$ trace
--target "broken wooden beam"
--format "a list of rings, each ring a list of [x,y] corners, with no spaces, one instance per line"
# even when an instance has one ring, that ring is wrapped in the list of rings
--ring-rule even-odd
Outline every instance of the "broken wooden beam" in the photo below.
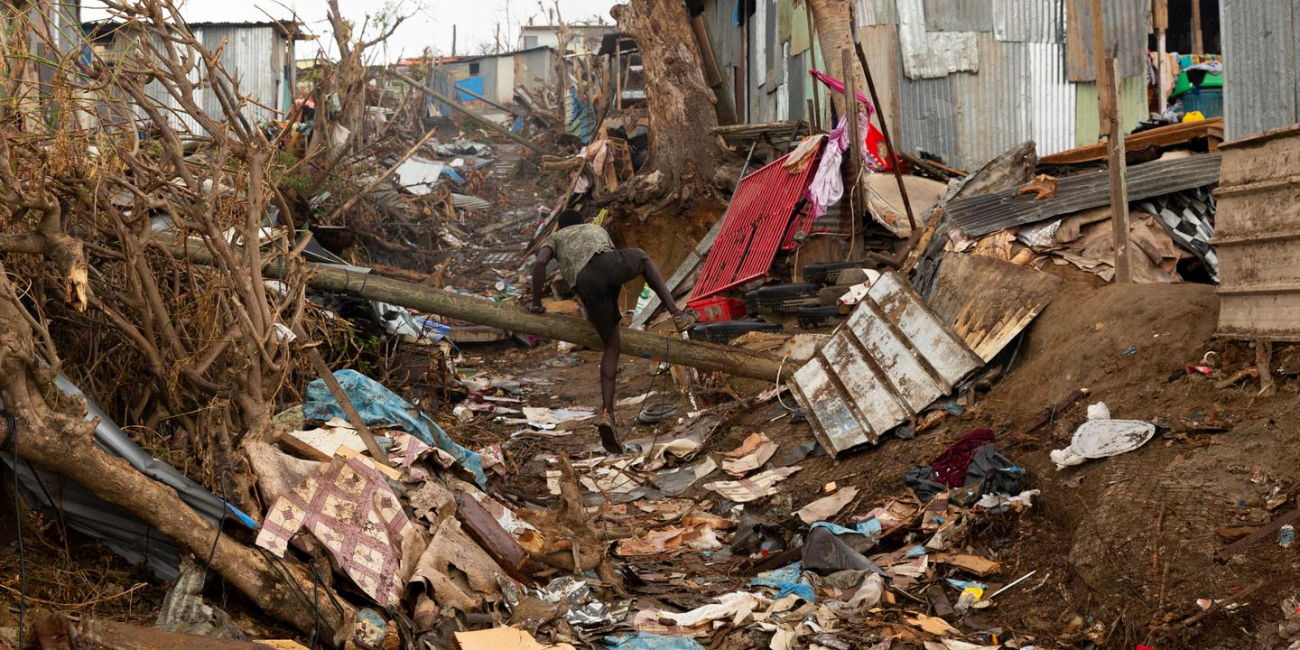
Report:
[[[528,553],[512,535],[503,528],[498,522],[476,499],[461,492],[456,492],[455,497],[457,506],[456,515],[472,538],[515,579],[529,581],[537,571],[537,567]]]
[[[81,622],[78,637],[79,643],[115,650],[267,650],[268,646],[246,641],[241,641],[165,631],[159,628],[138,626],[124,623],[94,619],[88,619]]]
[[[1238,553],[1266,538],[1276,535],[1282,527],[1295,521],[1300,518],[1300,508],[1297,508],[1282,515],[1243,538],[1216,552],[1216,559],[1221,562],[1225,562]]]
[[[603,345],[595,329],[587,320],[550,314],[536,314],[515,306],[370,274],[365,274],[325,264],[303,263],[311,275],[309,286],[319,290],[351,295],[405,307],[425,313],[581,345],[594,350],[602,349]],[[719,371],[742,377],[771,381],[792,375],[796,364],[784,363],[774,356],[726,346],[665,336],[621,328],[621,351],[625,355],[665,361],[706,371]],[[199,240],[179,241],[166,235],[159,235],[154,241],[177,257],[201,264],[211,264],[214,260],[210,250]],[[263,271],[266,278],[283,279],[286,270],[278,259],[270,258]]]

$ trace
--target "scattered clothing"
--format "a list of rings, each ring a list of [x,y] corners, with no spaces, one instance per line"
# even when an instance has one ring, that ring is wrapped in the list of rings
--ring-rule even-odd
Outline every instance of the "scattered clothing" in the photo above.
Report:
[[[931,464],[938,481],[952,487],[958,487],[964,485],[967,471],[974,457],[980,448],[994,439],[994,432],[990,429],[975,429],[965,434],[950,446],[936,459]]]

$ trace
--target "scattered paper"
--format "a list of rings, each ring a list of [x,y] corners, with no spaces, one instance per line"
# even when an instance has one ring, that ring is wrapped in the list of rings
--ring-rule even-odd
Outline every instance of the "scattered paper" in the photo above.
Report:
[[[503,627],[469,632],[455,632],[456,640],[461,650],[573,650],[573,646],[566,643],[550,646],[544,646],[535,640],[533,636],[520,628],[512,627]]]
[[[812,502],[795,512],[804,523],[810,525],[815,522],[829,519],[838,513],[858,495],[858,489],[854,487],[847,487],[835,493]]]
[[[905,619],[908,623],[919,628],[928,633],[936,635],[946,635],[959,634],[959,631],[941,618],[931,617],[923,614],[919,614],[914,618]]]
[[[768,439],[765,434],[755,433],[749,436],[739,447],[729,452],[724,452],[723,470],[732,476],[740,477],[763,466],[777,451],[778,444]]]
[[[554,430],[561,424],[585,420],[596,416],[593,411],[573,409],[555,409],[540,407],[523,407],[522,411],[527,424],[536,429],[545,431]]]
[[[735,481],[720,481],[708,483],[703,487],[714,491],[737,503],[745,503],[766,497],[776,493],[775,485],[800,470],[799,466],[789,467],[769,470],[748,478]]]

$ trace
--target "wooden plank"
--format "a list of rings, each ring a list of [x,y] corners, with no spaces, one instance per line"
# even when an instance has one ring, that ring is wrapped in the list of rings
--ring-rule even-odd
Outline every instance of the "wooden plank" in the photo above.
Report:
[[[1165,126],[1125,136],[1125,148],[1127,153],[1136,154],[1163,147],[1167,147],[1187,143],[1200,138],[1221,142],[1223,138],[1224,119],[1220,117],[1199,121]],[[1106,143],[1098,143],[1043,156],[1040,160],[1040,164],[1055,165],[1078,164],[1105,160],[1109,154]]]
[[[461,492],[456,492],[455,497],[457,505],[456,516],[464,525],[467,532],[476,541],[514,578],[528,582],[538,570],[527,552],[511,534],[504,530],[494,517],[475,499]]]
[[[1231,557],[1260,541],[1266,538],[1274,537],[1283,526],[1300,519],[1300,507],[1280,516],[1276,519],[1240,540],[1216,552],[1217,560],[1226,561]]]
[[[1023,311],[1038,313],[1054,299],[1062,281],[1044,272],[990,257],[959,254],[946,256],[941,263],[934,289],[928,303],[942,321],[960,331],[956,326],[960,320],[977,327],[992,327],[1016,312]],[[987,362],[999,353],[1003,346],[998,345],[976,350],[977,354]],[[971,339],[967,338],[966,343],[972,347]]]
[[[111,621],[89,619],[80,622],[78,639],[80,643],[116,650],[266,650],[267,646],[249,642],[170,632],[154,627],[146,627]]]

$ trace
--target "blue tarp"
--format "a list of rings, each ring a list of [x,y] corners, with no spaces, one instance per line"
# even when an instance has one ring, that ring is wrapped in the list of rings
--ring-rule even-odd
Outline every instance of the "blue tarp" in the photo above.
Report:
[[[780,590],[772,598],[778,600],[788,595],[793,594],[808,602],[815,602],[816,598],[812,585],[800,580],[802,573],[802,562],[796,562],[785,567],[771,571],[751,580],[750,586],[764,586]]]
[[[596,127],[595,123],[594,112],[591,105],[581,102],[578,96],[576,86],[570,86],[568,90],[568,96],[566,116],[566,133],[579,138],[584,144],[588,144],[594,139]]]
[[[874,518],[861,522],[853,528],[849,528],[828,522],[823,521],[814,523],[811,528],[826,528],[836,535],[856,534],[866,536],[874,541],[878,541],[882,532],[882,526],[878,520]]]
[[[690,637],[667,636],[643,632],[638,632],[634,634],[619,636],[611,636],[603,638],[602,642],[606,647],[618,650],[704,650],[703,646]]]
[[[354,370],[347,369],[334,372],[335,377],[367,426],[386,424],[399,428],[452,455],[460,465],[472,474],[481,489],[486,489],[486,480],[480,456],[456,443],[428,416],[376,381]],[[309,383],[303,406],[304,417],[323,421],[347,416],[329,391],[322,378]]]
[[[461,102],[466,102],[475,101],[477,98],[470,95],[461,90],[468,91],[481,97],[486,96],[484,92],[484,80],[482,76],[475,76],[454,82],[457,89],[457,100]]]

